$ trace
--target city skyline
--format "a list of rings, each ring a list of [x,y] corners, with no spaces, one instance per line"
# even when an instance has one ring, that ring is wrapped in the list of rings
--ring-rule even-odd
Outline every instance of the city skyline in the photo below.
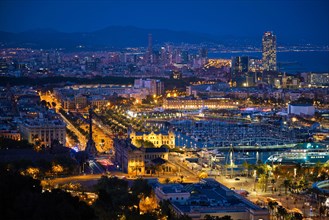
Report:
[[[154,2],[148,1],[98,1],[94,2],[88,1],[42,1],[32,0],[26,1],[14,0],[14,1],[1,1],[1,14],[0,31],[21,32],[41,28],[49,28],[64,32],[89,32],[115,25],[122,26],[134,26],[149,29],[167,29],[177,31],[187,31],[203,33],[219,36],[253,37],[262,35],[266,31],[274,31],[281,40],[292,41],[303,40],[315,43],[328,44],[329,34],[328,28],[329,24],[328,2],[321,0],[311,1],[307,0],[301,1],[260,1],[256,0],[246,1],[237,0],[233,1],[158,1]]]
[[[80,219],[85,220],[114,219],[226,220],[319,219],[329,218],[329,0],[323,0],[123,0],[1,0],[0,5],[0,171],[1,218],[6,219]]]

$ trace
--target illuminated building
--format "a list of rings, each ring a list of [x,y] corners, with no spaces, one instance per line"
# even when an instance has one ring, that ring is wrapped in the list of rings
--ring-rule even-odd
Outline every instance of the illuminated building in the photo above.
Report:
[[[74,99],[75,101],[76,109],[85,109],[83,108],[87,107],[87,97],[83,95],[77,95],[77,97],[76,95]]]
[[[30,143],[34,144],[38,142],[46,146],[51,146],[52,141],[54,140],[58,140],[61,144],[65,146],[66,140],[65,141],[66,135],[66,125],[63,121],[56,119],[58,120],[50,120],[46,118],[38,118],[34,119],[26,120],[20,125],[20,130],[22,137],[22,139],[26,140]]]
[[[247,56],[237,56],[239,57],[234,57],[232,58],[231,75],[231,79],[233,87],[238,87],[245,86],[246,84],[246,74],[248,73],[249,69],[249,57]]]
[[[153,132],[153,131],[149,133],[137,132],[134,131],[130,132],[129,136],[131,139],[133,144],[136,145],[138,140],[149,141],[153,143],[155,147],[160,147],[163,145],[167,145],[171,148],[174,148],[175,146],[175,136],[174,132],[170,131],[166,132]]]
[[[288,114],[302,115],[306,115],[310,116],[314,115],[315,111],[315,109],[313,105],[311,104],[289,104],[288,107]]]
[[[162,94],[164,90],[163,82],[159,80],[145,80],[141,79],[135,81],[136,87],[128,86],[121,86],[104,84],[90,85],[81,85],[67,86],[63,88],[54,88],[54,94],[55,98],[59,100],[63,109],[70,110],[83,109],[89,104],[98,108],[103,106],[108,103],[109,96],[116,94],[121,97],[129,98],[132,97],[140,100],[144,98],[151,93],[158,95]],[[142,82],[146,81],[146,85],[142,84],[141,88],[138,83]]]
[[[263,60],[259,59],[250,58],[249,61],[249,71],[254,72],[261,72],[263,71],[262,66],[262,61]]]
[[[262,57],[263,67],[264,71],[275,71],[277,70],[276,51],[276,36],[272,33],[274,32],[265,32],[262,39]]]
[[[4,138],[8,139],[17,140],[17,141],[21,140],[21,136],[19,132],[14,130],[0,130],[0,138]]]
[[[249,71],[249,57],[247,56],[239,56],[237,57],[233,57],[232,60],[232,69],[233,73],[236,73],[241,72],[245,73]]]
[[[180,184],[158,184],[154,190],[156,195],[156,198],[161,201],[166,200],[170,201],[171,202],[176,202],[183,205],[184,204],[186,203],[190,196],[190,193]]]
[[[329,73],[313,73],[309,74],[309,76],[310,80],[309,80],[312,85],[329,85]]]
[[[187,64],[189,60],[189,56],[188,51],[178,51],[177,50],[176,55],[175,63],[180,64]]]
[[[105,106],[110,103],[109,102],[109,101],[104,98],[105,97],[96,96],[92,96],[90,102],[91,106],[98,108],[100,108]]]
[[[149,90],[149,95],[158,95],[158,96],[163,94],[164,92],[164,83],[159,80],[151,79],[135,79],[134,84],[134,88],[138,89],[142,89],[145,88]]]
[[[76,105],[75,106],[75,101],[72,99],[68,97],[66,98],[61,100],[61,105],[63,108],[64,109],[75,109]]]
[[[180,71],[174,70],[171,75],[171,78],[174,79],[181,79],[182,77],[182,73]]]
[[[287,88],[287,81],[288,79],[285,72],[282,77],[282,88],[285,89]]]
[[[218,94],[222,92],[224,90],[229,88],[229,84],[227,83],[215,83],[211,84],[198,84],[186,86],[186,95],[188,96],[193,95],[198,98],[199,94],[203,94],[209,96],[210,96],[217,93]],[[224,96],[224,93],[221,94]],[[220,95],[218,95],[218,96],[222,96]]]
[[[211,109],[234,109],[238,107],[229,99],[227,98],[217,98],[199,99],[192,97],[185,97],[181,98],[179,97],[177,98],[168,98],[164,99],[162,108],[167,109],[179,109],[186,110],[206,108]]]
[[[247,199],[213,179],[207,178],[200,181],[200,183],[191,184],[184,186],[177,184],[157,184],[155,187],[155,194],[158,201],[169,200],[171,209],[175,214],[177,216],[187,215],[193,219],[205,219],[206,214],[212,217],[223,217],[228,214],[232,219],[251,220],[269,220],[270,218],[269,211],[253,203]]]
[[[0,58],[0,73],[6,73],[8,70],[8,65],[5,58]]]
[[[146,59],[147,63],[153,63],[153,54],[152,39],[152,34],[148,34],[148,46],[146,54]]]
[[[219,68],[226,67],[230,67],[231,65],[232,60],[230,59],[208,59],[208,63],[203,67],[207,68],[212,67]]]
[[[177,169],[171,163],[167,163],[169,151],[168,148],[163,147],[155,148],[151,148],[137,147],[131,143],[131,139],[123,139],[115,138],[113,144],[115,152],[115,160],[122,171],[129,174],[134,176],[143,175],[153,174],[161,172],[162,174],[175,172]],[[156,172],[155,167],[157,170]]]

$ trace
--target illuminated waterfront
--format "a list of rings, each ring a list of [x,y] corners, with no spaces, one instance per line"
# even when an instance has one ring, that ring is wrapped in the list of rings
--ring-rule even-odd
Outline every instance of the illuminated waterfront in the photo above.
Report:
[[[283,51],[277,50],[277,60],[281,71],[289,73],[304,72],[329,72],[329,53],[328,48],[327,50],[317,51]],[[247,56],[259,58],[262,56],[260,51],[238,51],[236,52],[227,52],[209,53],[209,58],[217,58],[230,59],[236,56]]]

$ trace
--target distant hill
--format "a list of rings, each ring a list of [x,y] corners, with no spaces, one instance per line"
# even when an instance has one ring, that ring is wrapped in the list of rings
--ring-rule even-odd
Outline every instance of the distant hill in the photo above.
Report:
[[[138,46],[147,46],[148,38],[148,34],[151,33],[153,38],[153,44],[159,44],[167,42],[178,43],[196,43],[209,42],[218,43],[220,42],[218,37],[206,34],[192,32],[165,30],[167,29],[147,29],[130,26],[112,26],[92,32],[81,32],[69,33],[61,32],[51,29],[38,29],[17,33],[13,33],[0,31],[0,44],[3,47],[21,47],[44,48],[57,48],[61,47],[66,48],[75,48],[79,45],[82,45],[86,48],[108,47],[116,48]]]

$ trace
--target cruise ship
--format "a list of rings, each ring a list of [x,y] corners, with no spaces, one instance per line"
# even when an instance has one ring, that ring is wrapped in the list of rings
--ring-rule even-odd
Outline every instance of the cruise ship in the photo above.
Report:
[[[283,164],[299,164],[304,165],[320,163],[326,163],[329,159],[329,146],[322,145],[317,143],[304,143],[302,144],[298,144],[293,148],[284,152],[277,154],[272,155],[267,159],[266,163]]]

